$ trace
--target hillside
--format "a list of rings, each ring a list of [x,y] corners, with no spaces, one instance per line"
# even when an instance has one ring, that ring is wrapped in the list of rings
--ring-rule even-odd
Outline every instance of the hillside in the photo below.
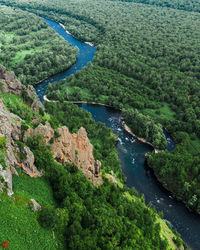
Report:
[[[199,50],[200,30],[200,18],[198,1],[171,1],[133,1],[129,2],[115,1],[92,1],[88,0],[80,1],[73,1],[55,0],[53,4],[48,0],[41,2],[37,0],[30,1],[20,0],[13,1],[0,1],[5,4],[27,10],[63,23],[69,32],[79,39],[92,42],[98,47],[94,59],[94,63],[76,74],[76,75],[50,87],[48,93],[48,99],[79,101],[94,101],[107,104],[124,110],[128,115],[126,121],[133,131],[137,131],[138,135],[147,139],[157,147],[163,150],[163,136],[159,129],[149,133],[149,127],[161,128],[161,126],[167,129],[177,143],[175,151],[170,153],[164,152],[153,155],[149,159],[149,163],[153,168],[161,182],[174,193],[177,199],[182,201],[190,208],[199,213],[200,205],[199,179],[200,167],[199,163],[200,143],[200,76],[199,72],[200,60]],[[133,121],[134,114],[138,114],[139,129]],[[145,115],[144,123],[140,122]],[[181,156],[181,163],[178,161]]]
[[[86,112],[79,109],[74,105],[69,104],[69,110],[75,114],[71,118],[77,118],[73,122],[69,119],[68,124],[74,128],[73,123],[77,125],[77,121],[85,123],[86,129],[80,128],[77,133],[71,134],[65,124],[61,124],[58,116],[54,118],[52,114],[48,114],[38,99],[34,90],[30,85],[26,87],[19,82],[13,72],[6,71],[2,65],[0,71],[1,93],[0,111],[1,155],[1,168],[0,172],[1,178],[1,209],[0,207],[2,229],[0,233],[1,238],[8,241],[10,249],[25,249],[34,249],[40,244],[40,249],[63,249],[67,248],[74,249],[93,249],[104,248],[114,249],[117,245],[118,249],[135,246],[154,249],[176,249],[175,242],[180,248],[182,244],[180,238],[173,233],[155,211],[145,205],[143,198],[139,196],[135,190],[131,190],[123,185],[123,178],[117,157],[113,168],[108,168],[110,156],[116,155],[115,140],[110,130],[100,123],[96,124]],[[86,133],[88,129],[90,138],[92,126],[95,133],[91,139],[94,143],[97,139],[101,146],[104,140],[110,140],[110,146],[106,150],[102,147],[95,148],[91,145]],[[47,110],[51,110],[51,113],[58,108],[67,111],[67,104],[47,103]],[[98,155],[100,161],[95,160],[93,154]],[[105,139],[99,136],[103,132]],[[87,118],[88,123],[83,122]]]

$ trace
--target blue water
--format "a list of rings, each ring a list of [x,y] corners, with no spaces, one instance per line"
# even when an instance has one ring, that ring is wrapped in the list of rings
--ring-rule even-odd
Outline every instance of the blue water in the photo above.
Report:
[[[117,146],[118,153],[121,163],[122,170],[127,178],[127,186],[136,188],[139,192],[144,194],[146,203],[150,202],[156,207],[157,211],[164,211],[164,218],[170,222],[173,227],[177,229],[184,241],[193,249],[200,249],[200,218],[189,212],[182,203],[175,200],[160,184],[156,179],[152,171],[145,164],[145,153],[151,151],[152,149],[149,145],[139,142],[126,132],[121,125],[121,116],[120,112],[103,106],[82,104],[84,105],[78,105],[90,112],[96,121],[100,121],[106,124],[106,126],[112,128],[114,133],[118,135],[119,140]],[[79,53],[77,61],[75,65],[67,71],[56,76],[42,83],[36,87],[37,92],[41,100],[45,92],[48,84],[63,79],[79,70],[86,65],[90,61],[92,61],[95,53],[95,48],[78,41],[66,33],[62,27],[57,23],[53,21],[45,19],[45,20],[51,27],[68,41],[74,45],[79,47]],[[174,150],[175,144],[166,131],[164,131],[168,142],[167,149],[170,151]]]
[[[39,84],[35,87],[37,94],[41,101],[43,100],[43,96],[45,95],[48,84],[53,82],[57,82],[73,74],[78,70],[80,70],[85,66],[87,66],[88,62],[93,62],[93,58],[96,50],[95,47],[89,45],[79,41],[66,32],[64,28],[58,23],[54,21],[44,18],[44,20],[48,23],[49,27],[53,29],[69,43],[73,46],[75,46],[79,49],[77,58],[76,62],[71,68],[44,81],[40,84]]]

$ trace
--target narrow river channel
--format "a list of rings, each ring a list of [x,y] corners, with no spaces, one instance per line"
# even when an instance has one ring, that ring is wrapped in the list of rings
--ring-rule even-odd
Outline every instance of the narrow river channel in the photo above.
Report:
[[[183,204],[177,201],[171,196],[169,192],[164,189],[156,179],[152,171],[145,166],[145,153],[151,151],[151,147],[138,141],[126,132],[121,125],[121,116],[119,111],[97,105],[83,104],[79,106],[90,112],[95,120],[103,122],[108,127],[112,128],[114,133],[118,134],[119,140],[117,146],[118,153],[121,163],[122,170],[127,178],[127,185],[130,187],[135,187],[137,191],[144,194],[146,203],[150,202],[156,207],[157,211],[163,211],[165,219],[169,221],[174,228],[180,233],[182,238],[188,245],[192,249],[200,250],[200,217],[193,214],[188,211]],[[44,18],[48,25],[73,46],[78,46],[79,51],[76,63],[68,70],[60,74],[54,76],[36,86],[36,91],[40,99],[42,100],[49,83],[56,82],[67,77],[86,66],[88,62],[92,62],[95,52],[95,47],[89,45],[79,41],[66,32],[60,24],[48,19]],[[165,132],[168,143],[168,150],[172,151],[175,145],[168,134]]]

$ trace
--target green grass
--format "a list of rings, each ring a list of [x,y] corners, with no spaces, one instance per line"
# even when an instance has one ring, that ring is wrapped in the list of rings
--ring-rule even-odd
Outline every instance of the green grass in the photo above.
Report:
[[[148,115],[154,119],[155,121],[160,122],[163,120],[174,120],[174,115],[176,114],[172,111],[167,103],[163,103],[163,106],[157,108],[159,109],[155,110],[157,109],[144,109],[142,110],[145,115]],[[157,114],[156,111],[158,111],[161,113],[159,114]]]
[[[55,202],[53,198],[53,194],[50,186],[44,177],[38,178],[32,178],[28,176],[20,171],[18,176],[13,175],[13,184],[14,198],[10,198],[5,194],[0,194],[0,226],[0,240],[1,238],[0,246],[4,240],[9,242],[9,249],[14,250],[22,249],[26,250],[45,249],[51,250],[56,249],[63,249],[63,240],[60,235],[55,233],[55,238],[52,231],[41,227],[37,220],[37,212],[33,212],[29,206],[27,205],[30,199],[30,198],[34,198],[40,205],[55,205]]]
[[[109,97],[105,95],[100,95],[97,97],[89,90],[91,89],[76,87],[78,86],[71,86],[69,82],[65,82],[65,88],[69,96],[69,99],[73,101],[84,101],[93,102],[106,103],[106,101]],[[76,99],[73,97],[72,97],[74,93],[78,93],[79,95],[78,99],[74,100]]]
[[[33,49],[29,49],[31,50],[21,50],[17,51],[15,56],[12,60],[12,65],[18,64],[18,63],[22,62],[27,54],[34,54],[35,50]]]
[[[23,102],[22,98],[20,96],[8,93],[1,93],[1,96],[3,100],[3,102],[8,109],[15,114],[16,114],[22,118],[22,119],[27,120],[31,120],[34,116],[35,113],[34,113],[33,109]]]
[[[16,195],[22,197],[26,199],[30,199],[32,198],[36,200],[40,205],[56,205],[56,204],[53,197],[53,193],[49,184],[45,179],[45,177],[36,178],[32,178],[20,171],[18,171],[19,175],[20,176],[13,175],[13,190]]]
[[[51,230],[48,230],[41,227],[37,221],[37,213],[32,211],[29,206],[26,205],[26,201],[20,197],[16,197],[14,201],[6,195],[0,195],[0,215],[1,213],[0,220],[0,237],[1,241],[0,244],[4,241],[9,241],[9,249],[14,250],[18,250],[25,249],[23,250],[48,249],[62,249],[61,243],[57,237],[53,238],[53,234]]]

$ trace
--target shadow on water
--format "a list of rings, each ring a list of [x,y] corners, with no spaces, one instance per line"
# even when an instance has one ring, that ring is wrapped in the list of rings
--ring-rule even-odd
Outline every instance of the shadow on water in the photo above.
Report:
[[[146,202],[147,203],[151,202],[155,206],[158,211],[164,211],[164,216],[181,235],[184,241],[193,249],[200,250],[200,218],[187,210],[183,204],[175,200],[168,191],[165,190],[155,177],[153,171],[145,166],[145,154],[153,149],[149,145],[139,142],[126,132],[121,125],[121,115],[119,111],[101,106],[95,105],[83,104],[79,106],[90,112],[95,120],[103,122],[108,127],[112,128],[114,133],[118,135],[119,140],[117,144],[118,157],[120,158],[122,170],[127,178],[127,186],[136,188],[139,192],[144,194]],[[43,99],[48,84],[63,79],[81,69],[90,61],[92,61],[95,53],[95,48],[87,44],[81,42],[77,40],[70,35],[66,33],[64,29],[57,23],[48,19],[44,19],[49,25],[53,29],[66,40],[74,46],[78,46],[79,50],[78,57],[76,62],[70,69],[47,80],[36,86],[37,93],[41,100]],[[166,131],[164,131],[168,144],[167,149],[170,151],[174,150],[175,144]]]

